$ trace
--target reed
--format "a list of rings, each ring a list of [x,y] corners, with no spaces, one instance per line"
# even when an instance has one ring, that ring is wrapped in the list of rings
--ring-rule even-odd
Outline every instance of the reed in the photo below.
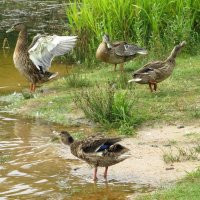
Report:
[[[87,63],[95,62],[95,52],[98,45],[101,40],[104,33],[108,33],[113,40],[126,40],[146,47],[156,54],[162,54],[173,46],[182,40],[186,40],[188,44],[186,50],[188,52],[192,54],[196,54],[199,48],[197,44],[200,40],[200,0],[117,0],[99,0],[94,2],[93,0],[76,0],[67,6],[66,11],[70,28],[73,33],[78,34],[80,38],[77,50],[77,56],[80,61],[84,61]]]

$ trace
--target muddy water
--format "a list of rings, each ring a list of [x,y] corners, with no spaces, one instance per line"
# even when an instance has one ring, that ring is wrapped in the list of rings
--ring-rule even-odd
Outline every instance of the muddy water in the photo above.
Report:
[[[88,169],[87,176],[78,173],[78,169],[86,167],[83,162],[78,160],[71,155],[68,148],[58,143],[52,142],[51,139],[52,138],[50,129],[63,129],[64,127],[44,122],[40,120],[22,119],[17,116],[0,111],[0,199],[25,199],[81,199],[85,200],[92,199],[92,200],[99,199],[127,199],[130,194],[148,191],[148,188],[143,185],[137,185],[131,182],[123,181],[123,177],[120,177],[120,181],[114,180],[111,175],[106,183],[101,177],[98,183],[93,183],[92,178],[92,170]],[[67,128],[72,132],[85,132],[87,129],[79,128]]]

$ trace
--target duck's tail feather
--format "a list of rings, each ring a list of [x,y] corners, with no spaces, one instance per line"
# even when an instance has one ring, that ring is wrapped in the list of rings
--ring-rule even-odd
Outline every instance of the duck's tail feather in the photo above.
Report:
[[[139,82],[143,79],[139,78],[134,78],[130,80],[129,79],[128,83],[135,82]]]

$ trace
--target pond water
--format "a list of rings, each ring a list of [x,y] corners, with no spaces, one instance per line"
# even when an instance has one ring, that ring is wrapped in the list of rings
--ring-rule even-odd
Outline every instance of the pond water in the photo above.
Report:
[[[129,195],[151,191],[149,187],[144,185],[136,184],[132,181],[128,181],[121,176],[117,180],[110,175],[108,181],[101,180],[96,183],[92,182],[92,176],[93,170],[87,167],[85,163],[74,158],[69,152],[69,148],[65,147],[58,143],[51,142],[51,133],[50,129],[55,129],[57,130],[66,129],[74,133],[80,132],[83,134],[92,133],[91,129],[87,127],[64,127],[37,119],[26,119],[4,111],[4,103],[0,102],[0,200],[15,199],[39,199],[60,200],[64,199],[97,200],[107,199],[109,200],[122,199],[127,199]],[[39,0],[35,1],[29,0],[0,0],[0,49],[1,49],[4,37],[8,37],[11,48],[9,49],[0,50],[0,95],[16,92],[19,92],[30,85],[18,72],[15,68],[12,61],[13,49],[17,39],[17,35],[13,33],[9,35],[5,35],[5,31],[16,21],[26,21],[30,27],[29,32],[29,36],[33,35],[37,32],[60,33],[67,29],[66,20],[63,1],[57,0]],[[58,71],[61,76],[68,73],[68,66],[64,64],[54,64],[50,71]],[[84,169],[84,173],[80,172]],[[79,167],[81,169],[79,174]]]
[[[129,195],[151,191],[151,190],[148,186],[136,184],[126,180],[126,178],[120,177],[118,181],[110,175],[107,182],[100,175],[100,179],[96,184],[92,180],[93,169],[86,167],[85,163],[78,160],[69,153],[69,148],[59,143],[52,142],[51,129],[61,130],[66,129],[73,133],[77,133],[88,134],[85,132],[90,132],[87,127],[66,128],[55,124],[45,122],[38,119],[24,119],[10,113],[3,112],[4,105],[1,103],[0,112],[0,200],[12,199],[74,199],[89,200],[87,199],[98,200],[107,199],[112,200],[119,199],[123,200],[128,198]]]

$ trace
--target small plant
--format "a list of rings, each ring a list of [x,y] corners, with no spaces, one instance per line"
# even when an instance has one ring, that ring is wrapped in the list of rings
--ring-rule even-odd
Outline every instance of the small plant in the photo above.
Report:
[[[190,160],[198,160],[198,155],[194,148],[189,149],[185,149],[178,147],[176,147],[177,152],[172,151],[172,150],[168,153],[165,152],[163,155],[163,160],[166,162],[164,163],[169,163],[180,162]]]
[[[197,153],[200,153],[200,144],[199,144],[195,147],[194,148]]]
[[[114,88],[119,89],[129,89],[133,86],[132,84],[128,84],[128,80],[131,78],[125,73],[116,78],[111,81],[111,85],[112,84]]]
[[[67,87],[78,88],[82,87],[86,87],[90,86],[90,82],[86,77],[86,76],[81,75],[77,73],[73,73],[63,79],[65,80],[63,84],[66,84]]]
[[[119,133],[122,135],[131,135],[135,134],[134,129],[133,131],[133,126],[132,126],[129,124],[123,123],[125,124],[122,124],[119,128]]]
[[[177,145],[177,141],[175,140],[169,140],[168,144],[172,146]]]
[[[131,125],[131,116],[132,114],[131,103],[127,96],[127,92],[121,91],[123,92],[117,92],[112,86],[108,85],[107,87],[103,87],[97,86],[94,89],[90,90],[83,90],[79,93],[75,94],[74,101],[79,108],[82,109],[86,116],[87,117],[92,120],[106,126],[119,128],[122,124]]]

